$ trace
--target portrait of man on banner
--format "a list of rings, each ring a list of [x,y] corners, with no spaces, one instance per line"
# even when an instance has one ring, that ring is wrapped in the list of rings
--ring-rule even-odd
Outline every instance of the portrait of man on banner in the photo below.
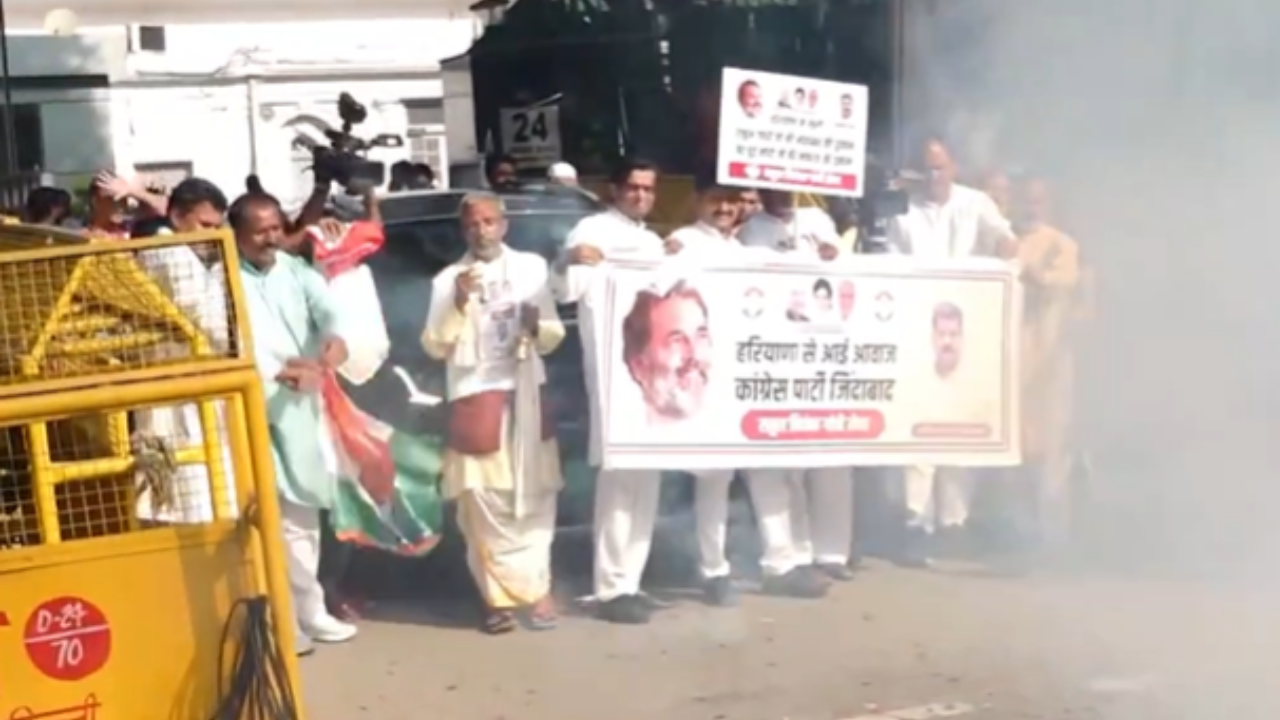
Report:
[[[696,419],[704,407],[712,364],[712,343],[708,307],[701,293],[686,280],[679,280],[664,291],[645,289],[638,292],[622,323],[623,362],[641,394],[645,408],[645,427],[656,428],[678,426]]]

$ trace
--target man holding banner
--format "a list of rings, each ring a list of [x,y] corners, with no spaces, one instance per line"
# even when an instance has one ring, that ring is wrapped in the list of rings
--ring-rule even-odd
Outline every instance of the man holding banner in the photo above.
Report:
[[[567,238],[565,255],[558,263],[551,287],[560,303],[578,303],[586,385],[593,409],[599,406],[600,387],[597,372],[597,309],[592,306],[590,288],[600,280],[600,264],[612,259],[634,257],[661,258],[664,242],[643,224],[656,200],[657,166],[636,158],[623,158],[610,176],[611,208],[580,221]],[[602,620],[625,624],[643,624],[649,621],[649,606],[640,592],[640,581],[649,555],[660,499],[660,473],[656,470],[600,470],[596,479],[594,526],[594,593]],[[600,467],[603,457],[597,424],[592,424],[591,463]]]
[[[701,574],[706,584],[705,590],[709,603],[718,606],[731,606],[736,600],[730,575],[731,570],[726,551],[730,488],[734,475],[734,469],[695,470],[695,519],[697,530]],[[713,178],[698,177],[698,222],[676,229],[666,240],[667,253],[683,258],[710,259],[728,252],[740,251],[742,247],[735,234],[741,210],[736,191],[717,184]],[[651,327],[650,336],[658,335]],[[645,343],[651,345],[650,338],[646,336]]]
[[[759,469],[747,471],[752,497],[757,506],[765,549],[763,561],[767,591],[803,598],[825,595],[826,578],[844,581],[853,578],[848,565],[853,539],[853,477],[851,468],[799,468],[787,470]],[[839,237],[832,219],[818,208],[796,208],[794,193],[775,190],[761,190],[763,210],[751,218],[738,233],[745,246],[768,248],[800,261],[833,260],[839,255]],[[831,293],[830,285],[819,279],[818,292]],[[820,574],[809,573],[810,566],[815,564]],[[776,511],[785,505],[788,509],[784,515]]]
[[[913,194],[906,214],[890,219],[888,240],[894,252],[931,259],[992,255],[1009,258],[1016,252],[1015,237],[1010,225],[993,200],[983,192],[955,183],[956,166],[946,144],[934,136],[921,143],[919,157],[926,180]],[[968,519],[972,487],[968,468],[939,468],[928,465],[916,465],[905,468],[904,496],[908,514],[908,529],[899,562],[912,567],[929,567],[929,545],[936,532],[960,532]],[[933,315],[933,341],[936,357],[937,380],[948,389],[956,383],[951,377],[959,358],[963,316],[955,306],[940,306]]]

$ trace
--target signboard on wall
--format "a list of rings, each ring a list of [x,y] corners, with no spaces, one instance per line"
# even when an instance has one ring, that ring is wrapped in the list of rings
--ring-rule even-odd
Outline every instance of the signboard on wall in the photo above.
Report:
[[[553,105],[527,108],[505,108],[500,111],[500,138],[503,151],[517,160],[522,167],[547,167],[563,158],[559,122],[559,107]]]

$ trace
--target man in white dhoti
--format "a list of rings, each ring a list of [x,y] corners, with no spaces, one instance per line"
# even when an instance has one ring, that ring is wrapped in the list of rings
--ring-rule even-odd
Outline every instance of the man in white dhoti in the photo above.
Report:
[[[889,220],[888,243],[893,252],[934,259],[984,255],[1011,257],[1016,253],[1016,239],[1009,223],[990,196],[978,190],[955,183],[956,166],[946,144],[938,138],[929,138],[921,145],[919,158],[926,179],[912,194],[907,213]],[[971,490],[971,473],[963,468],[940,469],[929,466],[912,466],[905,469],[904,491],[908,514],[908,529],[899,560],[904,565],[923,568],[929,565],[929,543],[938,530],[950,534],[962,529],[968,518]]]
[[[229,313],[224,268],[209,268],[194,246],[179,245],[139,252],[137,261],[175,304],[206,336],[214,353],[224,352],[229,342],[227,321]],[[153,483],[140,482],[136,515],[143,521],[173,524],[199,524],[237,516],[235,485],[229,450],[224,437],[221,451],[203,463],[180,465],[169,482],[168,493],[159,493]],[[167,219],[157,234],[166,235],[216,229],[223,225],[228,203],[224,194],[213,184],[200,178],[188,178],[175,187],[170,195]],[[137,440],[149,435],[172,444],[174,450],[201,447],[205,439],[199,405],[192,403],[180,406],[155,408],[134,413]],[[186,360],[187,343],[172,343],[159,349],[158,362]],[[211,477],[226,488],[226,504],[215,511]],[[212,419],[222,426],[222,402],[217,402]]]
[[[565,255],[558,264],[552,287],[561,303],[579,303],[580,329],[587,388],[592,407],[596,407],[595,331],[588,290],[598,278],[597,267],[611,257],[662,257],[663,241],[643,224],[655,202],[657,166],[635,158],[624,158],[610,175],[611,208],[581,220],[568,237]],[[640,581],[649,556],[660,497],[660,472],[643,470],[602,470],[597,474],[594,525],[594,592],[601,618],[616,623],[641,624],[649,621],[649,605],[640,592]],[[601,442],[593,422],[590,461],[598,467],[602,461]]]
[[[555,530],[557,495],[563,484],[553,426],[544,418],[540,393],[546,378],[541,356],[552,352],[566,336],[547,286],[548,267],[539,255],[513,250],[502,243],[508,227],[500,197],[479,192],[467,195],[460,205],[460,219],[470,252],[434,279],[431,305],[422,341],[425,352],[447,363],[450,416],[443,480],[444,497],[457,501],[458,522],[467,544],[468,566],[487,607],[483,630],[496,635],[516,629],[518,611],[527,610],[526,622],[532,629],[552,629],[557,619],[551,592],[551,549]]]
[[[851,468],[800,468],[790,469],[754,469],[747,472],[747,482],[758,514],[764,545],[763,566],[766,592],[799,597],[822,597],[826,592],[828,579],[845,581],[853,577],[848,565],[853,541],[853,473]],[[818,208],[796,208],[793,194],[770,190],[760,191],[763,208],[746,222],[737,234],[745,246],[769,248],[801,261],[834,260],[839,256],[839,238],[833,220]]]

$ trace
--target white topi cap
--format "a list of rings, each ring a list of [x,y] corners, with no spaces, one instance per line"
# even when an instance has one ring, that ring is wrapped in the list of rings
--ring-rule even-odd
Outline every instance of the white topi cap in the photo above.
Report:
[[[566,162],[556,162],[549,167],[547,173],[547,178],[555,180],[569,180],[577,178],[577,173],[575,168],[570,164]]]

